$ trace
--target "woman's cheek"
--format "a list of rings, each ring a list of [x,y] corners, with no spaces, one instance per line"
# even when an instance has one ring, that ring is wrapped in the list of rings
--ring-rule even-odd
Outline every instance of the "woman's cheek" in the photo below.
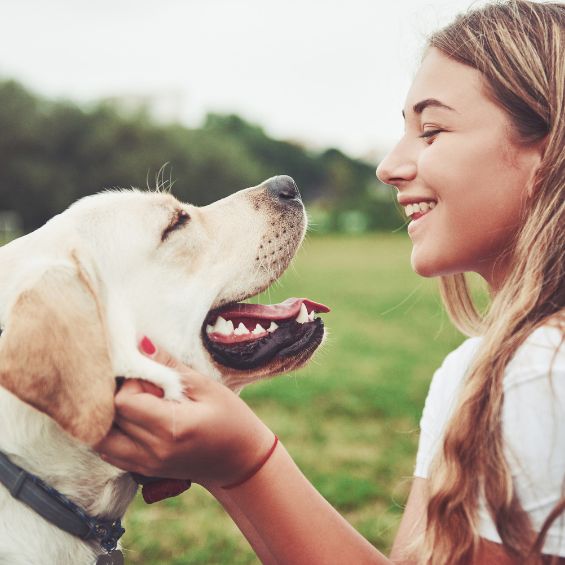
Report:
[[[448,195],[453,185],[453,179],[458,177],[458,164],[457,155],[450,151],[448,147],[438,139],[434,143],[422,150],[418,163],[418,175],[420,179],[422,187],[426,192],[426,196],[430,191],[439,198],[443,195]]]

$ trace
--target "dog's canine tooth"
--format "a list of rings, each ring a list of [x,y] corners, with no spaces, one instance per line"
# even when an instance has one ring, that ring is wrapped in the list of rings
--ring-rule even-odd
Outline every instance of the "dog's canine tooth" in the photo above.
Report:
[[[267,330],[267,331],[271,333],[275,331],[279,327],[273,320]]]
[[[234,331],[234,334],[238,336],[249,334],[251,334],[249,330],[241,321],[238,326]]]
[[[296,319],[297,323],[303,324],[309,321],[309,318],[308,313],[306,307],[303,302],[301,306],[300,311]]]
[[[206,333],[209,334],[213,333],[214,331],[214,327],[211,325],[207,325],[206,328]]]
[[[257,324],[255,328],[251,333],[255,335],[258,335],[266,332],[266,330],[259,324]]]
[[[313,309],[308,315],[308,321],[314,321],[315,317],[315,312]]]
[[[226,321],[223,317],[219,316],[214,327],[213,332],[222,335],[230,335],[234,333],[234,329],[233,322],[230,320]]]

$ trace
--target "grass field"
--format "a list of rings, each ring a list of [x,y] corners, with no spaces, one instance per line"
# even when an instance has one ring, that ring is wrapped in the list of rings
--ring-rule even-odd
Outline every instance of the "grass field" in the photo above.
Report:
[[[357,529],[381,550],[388,550],[395,533],[409,487],[416,447],[418,422],[430,378],[446,353],[463,340],[451,326],[441,307],[435,281],[421,279],[411,272],[409,265],[410,243],[406,235],[380,235],[358,237],[312,237],[306,241],[294,265],[277,286],[260,299],[264,303],[280,301],[290,296],[304,296],[327,304],[333,311],[324,316],[330,334],[326,345],[311,364],[300,372],[254,385],[244,391],[243,397],[279,436],[306,475],[332,504],[338,508]],[[139,496],[127,516],[124,544],[127,563],[140,565],[249,564],[258,562],[242,537],[219,506],[202,488],[194,487],[179,497],[147,507]]]

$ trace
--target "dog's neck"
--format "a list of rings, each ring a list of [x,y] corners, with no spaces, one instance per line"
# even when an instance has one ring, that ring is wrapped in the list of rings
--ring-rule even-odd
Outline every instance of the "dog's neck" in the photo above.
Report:
[[[135,484],[129,475],[102,461],[98,455],[88,447],[81,444],[60,429],[58,425],[47,416],[37,411],[0,387],[0,449],[5,453],[18,465],[37,476],[54,488],[60,491],[93,515],[103,515],[113,518],[122,516],[128,504],[121,504],[114,491],[115,485],[127,486],[131,482],[129,490],[135,492]]]
[[[130,476],[102,461],[95,452],[77,442],[65,433],[48,417],[25,404],[0,387],[0,449],[17,465],[39,477],[46,483],[63,494],[86,511],[89,515],[114,519],[121,518],[136,492],[137,486]],[[12,524],[18,524],[17,534],[9,536],[0,533],[0,563],[13,550],[15,555],[25,555],[29,548],[42,543],[45,547],[33,549],[33,555],[43,554],[46,562],[66,563],[59,552],[62,547],[85,555],[84,564],[94,555],[101,553],[101,549],[91,542],[84,542],[50,524],[21,502],[12,498],[5,487],[0,484],[0,530],[9,529]],[[83,563],[80,559],[69,557],[69,564]],[[46,535],[38,536],[37,530],[44,530]]]

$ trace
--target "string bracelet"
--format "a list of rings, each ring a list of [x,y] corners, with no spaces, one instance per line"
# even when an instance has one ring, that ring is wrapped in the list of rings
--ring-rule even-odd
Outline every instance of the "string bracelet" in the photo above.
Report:
[[[278,436],[275,435],[274,441],[271,447],[267,453],[259,462],[256,466],[252,468],[250,472],[245,475],[242,479],[235,482],[222,487],[220,487],[226,490],[232,489],[241,485],[249,480],[259,472],[261,468],[265,465],[270,458],[274,452],[276,448],[279,441]]]

